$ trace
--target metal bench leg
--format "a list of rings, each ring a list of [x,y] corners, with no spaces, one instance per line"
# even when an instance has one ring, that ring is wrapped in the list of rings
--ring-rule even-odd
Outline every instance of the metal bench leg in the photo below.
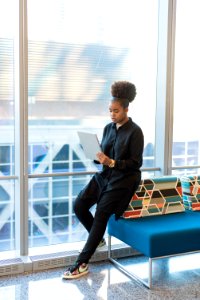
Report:
[[[131,272],[130,272],[121,264],[115,259],[111,257],[111,236],[108,236],[108,258],[110,262],[114,264],[117,269],[121,271],[126,275],[131,278],[131,279],[136,281],[136,282],[141,284],[141,283],[146,287],[150,289],[151,289],[152,285],[152,258],[149,258],[149,271],[148,282],[147,282],[140,278],[136,275]]]
[[[149,258],[149,273],[148,282],[148,286],[151,290],[152,286],[152,263],[153,259],[151,258]]]

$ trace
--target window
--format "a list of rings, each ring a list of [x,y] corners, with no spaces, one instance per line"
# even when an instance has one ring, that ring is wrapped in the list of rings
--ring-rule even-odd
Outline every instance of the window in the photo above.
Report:
[[[177,1],[176,34],[175,70],[174,93],[174,116],[173,149],[173,166],[178,167],[183,166],[192,167],[200,165],[199,145],[200,141],[199,132],[199,115],[200,104],[199,100],[200,96],[199,85],[200,59],[199,55],[200,49],[200,43],[198,38],[199,34],[200,22],[199,16],[200,4],[198,0],[190,1],[186,0]],[[179,170],[180,174],[198,173],[197,167],[192,169],[187,169]],[[175,172],[178,173],[177,169]]]
[[[75,172],[86,171],[94,172],[98,167],[86,159],[80,146],[76,130],[95,131],[101,140],[103,127],[109,122],[108,102],[110,98],[110,85],[117,80],[129,80],[135,83],[137,90],[137,96],[130,108],[130,117],[143,128],[145,139],[145,148],[144,167],[154,167],[154,144],[156,92],[158,8],[158,1],[141,0],[143,1],[124,0],[125,2],[111,0],[107,1],[85,0],[66,1],[62,0],[28,0],[28,97],[29,107],[28,111],[29,159],[29,170],[31,177],[29,181],[29,247],[48,245],[85,239],[86,233],[76,218],[73,213],[73,201],[78,193],[89,180],[90,176],[79,176]],[[73,172],[73,176],[66,176],[65,172]],[[53,176],[63,172],[63,176]],[[46,178],[40,178],[45,174]]]

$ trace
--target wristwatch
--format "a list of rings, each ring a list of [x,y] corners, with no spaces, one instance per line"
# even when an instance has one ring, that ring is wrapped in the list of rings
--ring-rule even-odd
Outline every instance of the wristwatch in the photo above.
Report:
[[[112,168],[115,166],[115,160],[111,159],[111,163],[108,165],[111,169]]]

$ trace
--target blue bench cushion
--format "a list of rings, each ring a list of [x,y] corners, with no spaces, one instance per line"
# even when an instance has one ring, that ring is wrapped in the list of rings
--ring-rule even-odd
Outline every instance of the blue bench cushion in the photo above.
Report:
[[[200,176],[182,176],[181,179],[182,192],[183,202],[186,209],[193,210],[200,210]]]
[[[178,212],[183,212],[185,209],[183,204],[182,195],[181,184],[180,179],[174,176],[167,176],[163,177],[149,179],[145,179],[141,180],[140,184],[137,190],[133,196],[130,202],[128,207],[125,211],[122,216],[124,218],[136,218],[149,216],[156,215],[168,214]]]
[[[108,234],[115,237],[147,256],[152,258],[157,257],[177,254],[187,252],[200,250],[200,212],[194,212],[188,210],[183,213],[163,215],[162,216],[134,219],[127,219],[121,218],[116,221],[112,215],[108,223]]]

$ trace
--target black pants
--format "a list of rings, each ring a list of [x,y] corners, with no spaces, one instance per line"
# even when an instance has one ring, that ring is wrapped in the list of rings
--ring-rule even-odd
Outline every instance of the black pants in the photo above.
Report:
[[[98,184],[94,177],[93,177],[85,189],[82,190],[76,199],[74,205],[74,209],[75,213],[79,220],[87,230],[89,234],[88,238],[84,247],[82,251],[78,257],[77,262],[88,263],[91,257],[95,251],[98,245],[102,239],[105,232],[108,221],[111,215],[115,212],[119,202],[123,200],[124,190],[117,190],[106,191],[105,188]],[[95,213],[94,218],[89,209],[95,204],[97,204]]]

